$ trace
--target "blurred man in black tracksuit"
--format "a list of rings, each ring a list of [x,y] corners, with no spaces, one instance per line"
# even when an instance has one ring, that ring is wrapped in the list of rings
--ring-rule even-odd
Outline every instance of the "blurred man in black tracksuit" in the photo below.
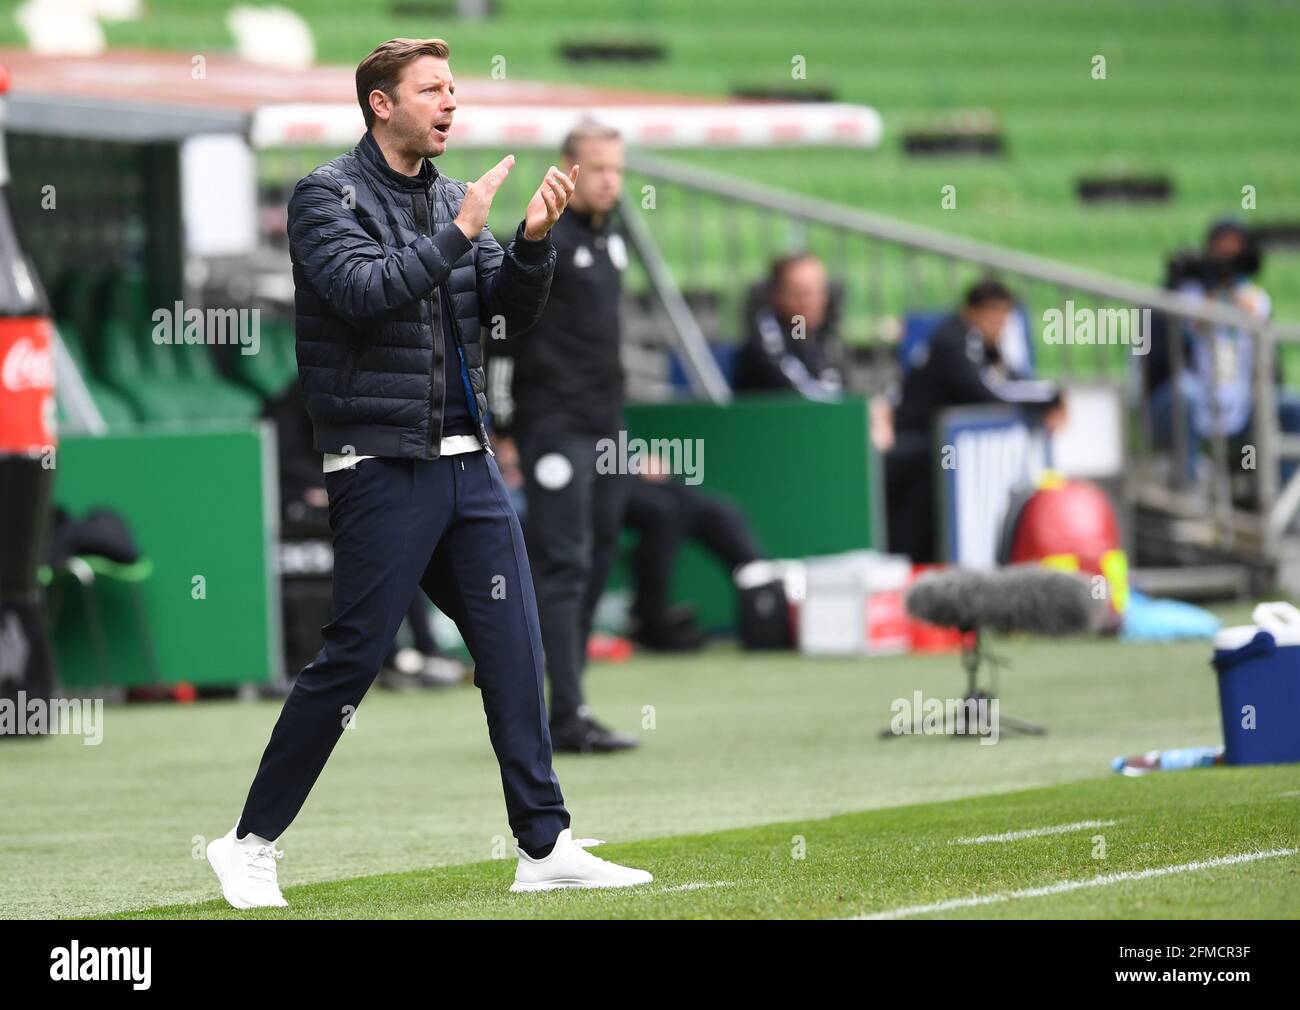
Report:
[[[1027,379],[1011,372],[1003,363],[999,349],[1001,335],[1015,304],[1010,291],[998,281],[984,280],[969,289],[962,309],[943,320],[932,333],[924,359],[907,372],[893,420],[892,445],[884,445],[872,434],[878,448],[887,448],[885,459],[889,545],[892,552],[905,554],[917,563],[935,562],[934,534],[935,528],[933,425],[941,412],[950,407],[983,404],[1013,404],[1044,411],[1043,422],[1052,431],[1064,417],[1060,391],[1053,383]]]
[[[566,166],[581,165],[581,172],[566,214],[550,233],[559,258],[545,311],[525,341],[486,341],[490,357],[488,391],[497,436],[515,439],[525,483],[527,549],[536,589],[550,695],[550,730],[553,749],[577,754],[635,748],[637,740],[596,723],[584,702],[582,679],[593,615],[613,562],[625,506],[627,484],[617,473],[597,473],[598,442],[616,438],[624,426],[619,307],[622,271],[627,266],[627,248],[612,219],[621,192],[624,160],[622,139],[615,130],[593,123],[582,123],[566,137],[563,154]]]

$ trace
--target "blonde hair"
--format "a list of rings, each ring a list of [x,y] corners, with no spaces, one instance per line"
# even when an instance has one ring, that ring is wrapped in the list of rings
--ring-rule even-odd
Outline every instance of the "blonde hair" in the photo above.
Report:
[[[570,162],[576,162],[578,149],[581,142],[590,139],[601,139],[610,140],[621,139],[621,135],[617,129],[602,123],[588,116],[576,124],[565,136],[562,146],[562,152]]]

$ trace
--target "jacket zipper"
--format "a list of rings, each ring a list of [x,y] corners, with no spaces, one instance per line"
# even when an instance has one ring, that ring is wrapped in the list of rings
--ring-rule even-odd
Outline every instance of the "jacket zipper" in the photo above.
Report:
[[[486,428],[479,410],[476,396],[474,392],[465,361],[463,336],[449,291],[446,297],[446,304],[443,308],[444,316],[450,319],[453,332],[453,340],[456,346],[459,366],[458,373],[464,386],[468,409],[477,425],[479,441],[489,455],[495,456],[486,432]]]
[[[459,371],[466,389],[467,405],[477,425],[479,441],[490,457],[495,456],[481,415],[478,408],[477,399],[468,376],[468,369],[464,359],[463,342],[458,320],[455,314],[455,307],[448,287],[446,294],[446,312],[449,317],[453,331],[453,340],[457,348]],[[440,439],[443,419],[440,415]],[[448,208],[449,217],[453,217],[450,213],[450,208]]]
[[[442,365],[441,355],[445,351],[442,326],[442,316],[437,298],[439,292],[436,287],[429,297],[433,342],[433,357],[430,375],[431,379],[427,431],[427,450],[433,459],[440,456],[442,417],[439,410],[437,444],[439,448],[435,453],[433,420],[444,369]],[[426,191],[412,197],[416,207],[417,228],[420,234],[429,236],[431,209]]]

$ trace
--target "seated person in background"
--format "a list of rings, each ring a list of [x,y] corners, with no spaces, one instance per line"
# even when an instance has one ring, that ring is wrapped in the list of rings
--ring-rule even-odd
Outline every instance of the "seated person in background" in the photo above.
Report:
[[[1044,423],[1054,431],[1065,417],[1060,391],[1053,383],[1027,379],[1008,370],[1002,361],[998,344],[1015,302],[1009,290],[996,280],[984,280],[969,289],[962,309],[938,323],[923,357],[904,378],[900,400],[892,416],[893,440],[872,439],[884,451],[889,543],[891,552],[905,554],[918,564],[936,561],[933,426],[940,413],[949,407],[999,403],[1034,407],[1044,411]]]
[[[1199,440],[1220,433],[1230,438],[1242,435],[1251,423],[1254,399],[1253,374],[1255,342],[1252,332],[1229,326],[1214,327],[1214,350],[1207,338],[1210,327],[1161,316],[1153,331],[1150,360],[1147,365],[1152,429],[1157,444],[1172,446],[1176,403],[1181,400],[1187,427],[1186,455],[1181,462],[1184,480],[1196,485],[1199,476]],[[1166,285],[1169,289],[1239,309],[1262,323],[1271,317],[1271,299],[1252,279],[1261,268],[1261,254],[1249,228],[1231,219],[1213,223],[1207,234],[1202,253],[1180,253],[1170,261]],[[1279,387],[1277,396],[1278,422],[1284,432],[1300,433],[1300,397]],[[1177,379],[1173,378],[1169,344],[1171,337],[1182,340],[1182,369]],[[1296,467],[1293,461],[1283,466],[1282,478],[1287,480]]]
[[[632,637],[645,648],[662,651],[687,651],[701,647],[705,636],[694,625],[694,613],[687,608],[670,606],[669,598],[672,579],[680,548],[690,539],[712,553],[732,575],[740,566],[765,557],[741,509],[728,500],[673,479],[655,459],[642,475],[629,475],[624,527],[638,531],[640,537],[631,562],[635,593],[631,612],[634,628]]]
[[[778,258],[772,265],[769,278],[746,311],[745,340],[737,356],[734,386],[737,392],[791,390],[813,400],[832,400],[841,394],[844,383],[842,350],[834,331],[831,290],[824,264],[813,254],[801,253]]]

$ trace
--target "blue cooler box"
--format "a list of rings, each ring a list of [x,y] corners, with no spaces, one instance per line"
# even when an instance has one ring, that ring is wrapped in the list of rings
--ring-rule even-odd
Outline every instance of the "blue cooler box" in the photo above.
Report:
[[[1215,635],[1213,667],[1217,670],[1225,748],[1225,764],[1234,765],[1300,763],[1300,611],[1287,602],[1258,604],[1252,615],[1257,624],[1223,629]]]

